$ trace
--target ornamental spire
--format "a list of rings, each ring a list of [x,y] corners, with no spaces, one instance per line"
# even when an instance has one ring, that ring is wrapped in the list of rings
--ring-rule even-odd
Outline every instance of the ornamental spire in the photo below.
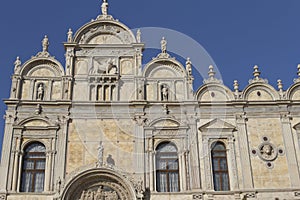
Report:
[[[259,68],[256,64],[254,67],[254,70],[253,75],[256,80],[259,80],[261,72],[260,73]]]

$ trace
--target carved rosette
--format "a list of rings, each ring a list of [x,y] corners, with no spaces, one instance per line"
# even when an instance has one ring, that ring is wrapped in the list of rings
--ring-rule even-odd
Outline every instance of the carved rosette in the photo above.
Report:
[[[275,161],[278,157],[278,155],[283,155],[284,153],[283,149],[281,147],[277,147],[272,143],[271,143],[269,138],[265,136],[263,137],[262,138],[262,143],[256,148],[252,148],[251,152],[253,156],[258,156],[261,160],[265,162],[267,168],[272,169],[274,166],[273,161]]]

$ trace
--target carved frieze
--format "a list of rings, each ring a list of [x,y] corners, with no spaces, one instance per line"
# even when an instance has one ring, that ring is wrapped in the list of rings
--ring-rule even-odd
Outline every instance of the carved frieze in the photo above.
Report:
[[[118,193],[118,192],[111,188],[107,186],[101,185],[96,188],[92,188],[87,190],[84,190],[81,194],[79,200],[114,200],[125,199],[120,197]]]

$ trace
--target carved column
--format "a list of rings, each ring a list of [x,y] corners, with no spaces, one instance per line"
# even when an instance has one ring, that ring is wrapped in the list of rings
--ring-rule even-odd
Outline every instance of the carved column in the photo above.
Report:
[[[192,188],[190,189],[197,189],[201,188],[200,171],[200,160],[198,150],[199,150],[198,143],[198,137],[196,125],[196,121],[194,118],[193,121],[189,123],[190,128],[187,133],[189,138],[189,148],[190,152],[189,156],[190,164],[190,173]]]
[[[243,189],[249,189],[253,188],[253,181],[252,174],[251,163],[249,153],[250,155],[249,148],[249,144],[247,132],[247,127],[246,123],[247,119],[245,115],[243,114],[241,114],[236,116],[236,120],[238,132],[238,137],[239,145],[241,168],[242,171]]]
[[[20,138],[16,137],[18,138],[15,138],[15,149],[13,149],[13,159],[14,157],[13,166],[13,172],[12,187],[12,191],[15,192],[17,191],[18,174],[19,168],[20,167],[19,164],[20,148],[21,143]]]
[[[210,158],[210,153],[209,140],[208,138],[204,138],[203,141],[203,155],[201,155],[204,159],[204,165],[205,177],[204,181],[205,181],[206,190],[213,190],[212,183],[212,172]]]
[[[189,162],[189,158],[188,160],[189,156],[189,152],[187,149],[184,153],[184,159],[185,165],[186,171],[185,169],[186,175],[186,190],[190,190],[191,189],[190,184],[190,172],[189,168],[190,170],[189,165],[190,167]]]
[[[21,77],[18,77],[17,80],[16,91],[15,98],[18,98],[16,99],[21,98],[21,94],[22,90],[21,92],[22,86],[22,81]]]
[[[55,175],[54,180],[55,180],[59,177],[61,177],[63,180],[65,177],[65,173],[66,159],[67,141],[68,126],[69,118],[64,116],[61,122],[61,128],[57,134],[57,151],[55,171]]]
[[[152,158],[151,157],[152,161],[152,176],[153,182],[152,180],[153,187],[153,191],[157,191],[157,187],[155,186],[157,186],[156,181],[157,183],[156,178],[156,158],[157,154],[156,156],[157,152],[155,151],[153,151]]]
[[[179,163],[180,173],[181,171],[179,178],[181,179],[180,184],[180,191],[186,191],[187,189],[187,169],[185,155],[185,151],[181,151],[183,152],[180,152],[178,158],[179,156]]]
[[[288,165],[290,178],[291,186],[295,188],[299,187],[300,183],[299,174],[299,167],[297,161],[295,145],[294,143],[292,130],[290,121],[291,117],[289,114],[281,114],[282,130],[285,149]]]
[[[28,91],[30,93],[28,94],[31,99],[36,100],[36,93],[35,95],[36,89],[36,80],[32,79],[30,81],[30,87]]]
[[[51,166],[51,151],[47,151],[46,153],[46,157],[45,170],[46,168],[45,173],[45,178],[44,183],[45,189],[43,189],[47,192],[49,192],[50,188],[50,172],[51,168],[50,170]]]
[[[17,98],[17,96],[18,92],[17,94],[18,88],[18,78],[16,76],[12,76],[12,82],[11,89],[10,98],[15,99]]]
[[[145,155],[144,146],[144,130],[143,128],[145,120],[146,120],[144,116],[137,115],[135,118],[136,123],[135,126],[135,149],[134,164],[135,172],[138,173],[143,173],[144,171],[144,159],[145,161],[144,153]]]
[[[172,81],[172,88],[173,92],[172,90],[172,95],[171,95],[170,91],[169,93],[170,98],[172,96],[172,99],[168,99],[171,100],[175,100],[173,101],[177,100],[176,97],[176,81]]]
[[[48,82],[48,96],[47,94],[48,100],[51,100],[52,95],[53,87],[54,80],[52,79],[51,78]]]
[[[230,137],[228,141],[228,151],[229,155],[228,158],[229,158],[228,162],[230,163],[230,167],[229,171],[231,172],[231,176],[230,180],[231,190],[237,190],[238,188],[238,180],[237,169],[236,158],[234,142],[234,138],[232,137]]]
[[[5,128],[3,140],[2,151],[2,155],[0,169],[0,185],[1,193],[6,192],[8,188],[8,176],[10,168],[11,148],[13,132],[12,124],[14,120],[14,118],[11,114],[7,113],[5,117]]]
[[[19,162],[18,177],[17,188],[17,192],[20,192],[21,182],[22,168],[24,153],[23,151],[20,151],[19,156]]]

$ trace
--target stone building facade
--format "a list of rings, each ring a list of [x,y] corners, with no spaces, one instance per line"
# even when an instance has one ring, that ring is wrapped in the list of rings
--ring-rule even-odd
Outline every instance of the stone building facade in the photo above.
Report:
[[[141,41],[140,30],[135,34],[126,26],[107,13],[108,4],[105,0],[102,5],[102,14],[95,19],[81,27],[75,34],[69,29],[67,40],[64,44],[66,52],[64,66],[48,53],[49,42],[46,35],[42,42],[42,51],[23,64],[17,57],[13,74],[10,98],[4,101],[7,106],[0,175],[0,200],[97,200],[170,199],[174,200],[203,199],[207,200],[220,199],[242,200],[247,199],[300,199],[300,178],[299,174],[300,152],[300,78],[295,79],[294,84],[284,91],[280,80],[276,89],[261,78],[258,66],[254,67],[253,78],[242,91],[235,80],[233,91],[216,78],[213,66],[208,69],[209,77],[197,91],[193,87],[192,63],[188,58],[184,65],[168,55],[166,38],[161,40],[161,53],[154,58],[142,68],[142,54],[144,45]],[[300,77],[300,65],[297,73]]]

